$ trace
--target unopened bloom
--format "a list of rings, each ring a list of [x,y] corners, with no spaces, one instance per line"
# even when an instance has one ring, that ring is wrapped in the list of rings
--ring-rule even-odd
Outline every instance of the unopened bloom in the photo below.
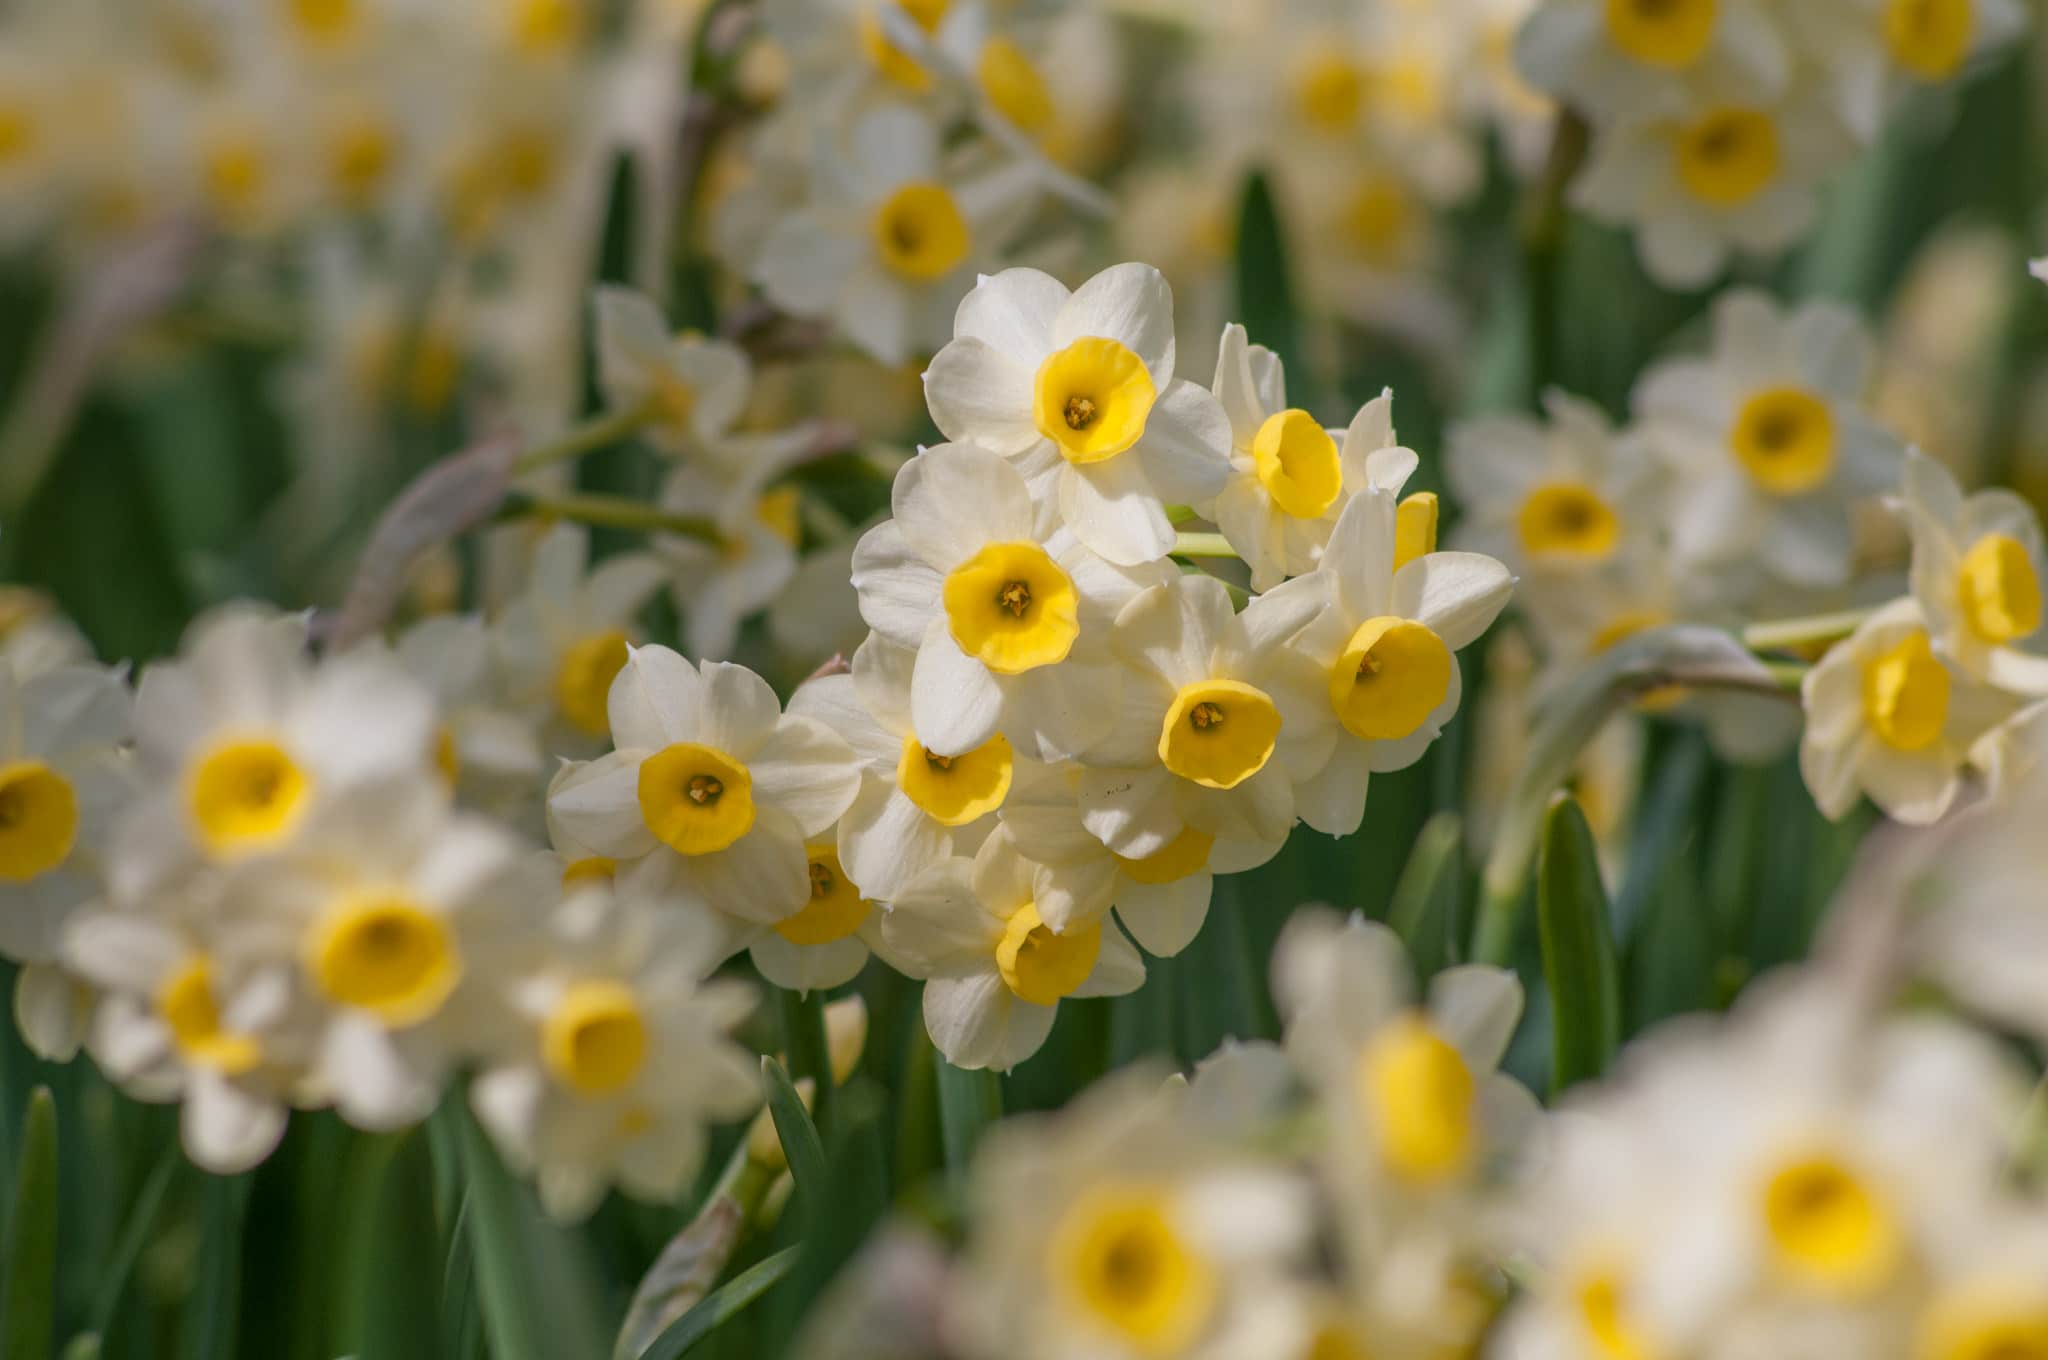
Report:
[[[924,378],[933,420],[950,439],[971,442],[1015,460],[1036,493],[1056,504],[1061,518],[1083,542],[1116,564],[1137,564],[1167,556],[1176,537],[1165,506],[1205,502],[1220,493],[1229,477],[1230,423],[1213,395],[1176,376],[1172,294],[1162,275],[1150,266],[1132,263],[1111,267],[1071,293],[1056,280],[1035,270],[1014,269],[983,279],[959,304],[952,341],[935,356]]]

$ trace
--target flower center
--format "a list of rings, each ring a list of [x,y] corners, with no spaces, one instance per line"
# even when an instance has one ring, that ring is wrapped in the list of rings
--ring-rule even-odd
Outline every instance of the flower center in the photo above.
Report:
[[[1397,507],[1394,567],[1396,571],[1409,562],[1432,553],[1437,549],[1440,508],[1438,495],[1432,492],[1418,492],[1401,501]]]
[[[261,1047],[254,1037],[227,1030],[222,1025],[212,984],[212,964],[207,954],[192,954],[160,984],[155,999],[156,1009],[182,1058],[195,1065],[209,1067],[232,1077],[253,1069],[261,1061]]]
[[[945,757],[928,752],[913,736],[905,740],[898,766],[898,785],[911,802],[943,826],[955,827],[968,825],[1000,807],[1012,785],[1013,757],[1011,745],[1000,733],[982,745],[957,757]]]
[[[1148,370],[1133,350],[1114,340],[1089,336],[1047,357],[1039,367],[1034,386],[1034,420],[1041,434],[1052,440],[1071,463],[1085,464],[1103,461],[1129,449],[1142,436],[1157,393]]]
[[[1396,267],[1418,218],[1412,198],[1399,180],[1390,175],[1373,173],[1356,185],[1346,201],[1339,222],[1342,238],[1356,256],[1369,265],[1384,268]]]
[[[1771,1173],[1764,1186],[1762,1210],[1764,1223],[1778,1260],[1791,1274],[1822,1289],[1860,1291],[1880,1283],[1891,1271],[1900,1251],[1900,1231],[1882,1197],[1852,1169],[1830,1155],[1818,1155],[1795,1160]]]
[[[850,936],[865,922],[872,910],[872,903],[862,897],[854,884],[845,876],[834,848],[829,845],[814,845],[808,850],[810,891],[807,901],[796,914],[775,924],[775,932],[793,945],[824,945]]]
[[[1969,630],[1982,641],[1998,646],[2023,638],[2038,630],[2042,620],[2042,594],[2038,574],[2026,547],[2010,536],[1994,533],[1981,537],[1964,556],[1960,564],[1958,590],[1960,611]]]
[[[1837,441],[1834,417],[1827,404],[1809,391],[1793,388],[1769,390],[1753,396],[1741,410],[1732,434],[1732,448],[1739,462],[1763,489],[1779,496],[1799,495],[1814,490],[1827,481],[1836,460]]]
[[[947,574],[941,593],[951,635],[964,652],[999,674],[1017,674],[1065,660],[1079,634],[1078,593],[1066,572],[1035,542],[989,543]]]
[[[1889,0],[1884,15],[1884,37],[1892,57],[1902,68],[1925,82],[1947,81],[1959,72],[1973,47],[1977,24],[1975,0]]]
[[[38,141],[37,121],[29,103],[0,93],[0,167],[26,159],[34,151]]]
[[[581,981],[567,988],[543,1021],[541,1043],[543,1063],[558,1082],[583,1096],[598,1097],[614,1094],[631,1084],[645,1065],[648,1043],[647,1024],[633,989],[623,983],[610,980]]]
[[[1449,648],[1435,632],[1421,623],[1385,615],[1360,624],[1328,673],[1328,692],[1333,709],[1346,730],[1365,740],[1397,740],[1417,731],[1448,696],[1453,664]]]
[[[1370,1040],[1359,1057],[1358,1078],[1361,1095],[1374,1113],[1382,1156],[1392,1173],[1411,1182],[1437,1182],[1462,1172],[1472,1162],[1476,1141],[1476,1083],[1461,1054],[1423,1020],[1413,1014],[1389,1022]]]
[[[1592,488],[1581,483],[1565,482],[1540,485],[1524,500],[1517,521],[1522,547],[1532,557],[1576,558],[1591,561],[1605,560],[1613,554],[1619,540],[1620,526],[1617,514]]]
[[[1051,1272],[1072,1308],[1151,1355],[1178,1354],[1195,1339],[1215,1309],[1217,1286],[1213,1268],[1183,1241],[1168,1217],[1166,1197],[1147,1186],[1120,1186],[1095,1189],[1066,1210],[1050,1240]]]
[[[977,78],[985,98],[997,113],[1023,132],[1036,136],[1049,130],[1055,117],[1055,108],[1049,88],[1038,70],[1018,45],[1009,38],[998,36],[984,42],[977,63]]]
[[[1189,684],[1180,690],[1164,718],[1157,751],[1170,772],[1212,789],[1230,789],[1259,772],[1271,757],[1283,722],[1270,696],[1251,685],[1229,680],[1214,680]]]
[[[1303,519],[1318,519],[1334,505],[1342,491],[1342,474],[1338,447],[1328,432],[1305,411],[1293,409],[1269,417],[1261,426],[1254,439],[1252,451],[1256,475],[1276,506],[1288,515]]]
[[[1690,67],[1706,52],[1714,34],[1718,13],[1717,0],[1606,0],[1607,31],[1616,48],[1638,62],[1667,69]]]
[[[76,793],[69,781],[42,761],[30,759],[0,764],[0,880],[25,883],[61,866],[69,856],[75,842],[79,819]]]
[[[668,746],[641,763],[638,779],[638,798],[645,823],[661,841],[683,855],[708,854],[728,848],[749,831],[756,816],[749,768],[720,750],[686,741]]]
[[[1358,64],[1335,52],[1325,52],[1310,58],[1299,70],[1294,89],[1296,107],[1301,120],[1309,129],[1326,134],[1341,134],[1356,125],[1364,108],[1367,91],[1367,76]]]
[[[966,258],[970,245],[969,228],[953,196],[938,183],[920,182],[904,185],[888,197],[876,211],[873,221],[873,236],[883,263],[898,275],[919,282],[930,282],[951,273]]]
[[[1781,138],[1776,122],[1764,112],[1747,109],[1722,109],[1707,113],[1680,131],[1677,147],[1679,177],[1685,188],[1696,198],[1714,208],[1734,209],[1751,202],[1775,181],[1782,164]]]
[[[331,45],[346,39],[355,31],[359,20],[357,0],[288,0],[286,11],[290,25],[301,38],[316,45]]]
[[[387,123],[373,112],[359,111],[334,129],[328,141],[329,172],[342,199],[351,206],[361,208],[369,206],[378,190],[386,181],[396,154],[395,139]]]
[[[1953,682],[1945,664],[1933,655],[1929,636],[1917,629],[1889,649],[1864,664],[1862,679],[1864,713],[1868,723],[1884,743],[1899,751],[1920,751],[1934,744],[1945,727]]]
[[[423,1022],[437,1013],[463,976],[463,964],[452,933],[443,918],[402,895],[374,895],[347,900],[312,926],[303,945],[306,970],[323,994],[338,1004],[368,1011],[393,1028],[402,1028]]]
[[[565,649],[557,668],[554,684],[555,704],[562,717],[579,731],[595,738],[609,735],[608,700],[612,684],[629,659],[628,641],[624,631],[611,630],[582,638]]]
[[[2048,1360],[2048,1308],[2030,1281],[1990,1279],[1954,1287],[1923,1310],[1915,1355],[1931,1360]]]
[[[1138,859],[1116,856],[1123,874],[1137,883],[1152,885],[1163,885],[1181,881],[1205,869],[1214,843],[1214,835],[1186,826],[1171,842],[1151,855]]]
[[[932,89],[932,77],[917,62],[888,39],[877,12],[891,0],[874,0],[860,15],[859,31],[862,48],[870,60],[885,78],[908,92],[922,94]],[[950,0],[896,0],[896,6],[906,13],[927,34],[935,34],[950,8]]]
[[[1054,933],[1041,919],[1034,903],[1026,903],[1010,917],[996,955],[1000,975],[1014,996],[1032,1005],[1051,1006],[1083,986],[1094,967],[1100,950],[1102,927],[1100,923],[1064,935]]]
[[[233,855],[280,842],[294,829],[311,803],[312,780],[280,745],[268,739],[239,739],[222,742],[197,762],[188,783],[188,808],[202,840],[215,855]]]

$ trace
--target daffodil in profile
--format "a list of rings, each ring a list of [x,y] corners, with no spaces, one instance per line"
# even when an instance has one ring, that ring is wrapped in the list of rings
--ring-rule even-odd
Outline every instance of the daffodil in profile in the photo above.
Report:
[[[1035,269],[1013,269],[982,279],[958,305],[952,341],[935,356],[924,377],[932,419],[950,439],[974,443],[1014,460],[1035,492],[1084,543],[1113,562],[1130,565],[1163,558],[1175,540],[1166,505],[1203,503],[1221,492],[1229,477],[1230,422],[1211,393],[1176,376],[1172,293],[1161,273],[1148,265],[1128,263],[1105,270],[1074,291]]]
[[[694,334],[672,332],[654,302],[638,292],[614,285],[601,285],[592,295],[599,382],[610,405],[618,410],[643,410],[649,418],[641,433],[666,452],[680,455],[712,453],[720,447],[744,408],[752,386],[752,364],[744,351],[729,342]]]
[[[2027,653],[2042,635],[2044,574],[2048,572],[2039,515],[2027,501],[2012,491],[1992,488],[1965,497],[1950,470],[1917,450],[1910,450],[1905,461],[1903,495],[1896,503],[1912,539],[1911,586],[1931,636],[1964,673],[2022,692],[2038,693],[2048,689],[2048,668]]]
[[[1037,875],[1007,832],[1000,830],[986,839],[972,859],[957,856],[927,870],[899,893],[881,924],[888,959],[909,976],[925,979],[923,1014],[934,1046],[956,1067],[1008,1070],[1038,1051],[1050,1031],[1059,1002],[1069,997],[1114,996],[1134,991],[1144,980],[1144,966],[1135,949],[1109,921],[1098,921],[1056,934],[1034,905]]]
[[[930,448],[901,468],[892,490],[893,517],[864,534],[853,556],[852,575],[863,616],[879,638],[913,651],[908,716],[921,742],[939,757],[962,757],[1002,735],[1017,750],[1041,760],[1076,755],[1108,736],[1120,677],[1109,655],[1108,638],[1117,610],[1140,591],[1171,574],[1164,564],[1118,568],[1045,513],[1017,466],[974,444],[947,444]]]
[[[1648,371],[1632,397],[1642,440],[1669,468],[1673,485],[1671,547],[1677,569],[1713,574],[1728,602],[1748,599],[1767,582],[1812,589],[1839,586],[1849,578],[1853,547],[1850,505],[1896,485],[1904,448],[1864,405],[1873,363],[1871,340],[1855,314],[1837,304],[1817,300],[1786,312],[1765,295],[1744,291],[1723,296],[1714,308],[1714,341],[1708,357],[1671,359]]]
[[[531,949],[492,980],[510,1024],[494,1038],[469,1095],[473,1106],[512,1166],[536,1179],[544,1208],[558,1220],[584,1218],[614,1183],[639,1199],[666,1204],[684,1192],[704,1155],[707,1123],[743,1118],[760,1100],[754,1061],[730,1036],[754,1005],[753,991],[739,981],[703,979],[718,960],[713,928],[704,919],[597,888],[570,889],[546,917]]]
[[[1877,611],[1808,671],[1801,690],[1807,721],[1799,752],[1801,773],[1823,816],[1839,820],[1866,794],[1890,817],[1909,824],[1931,824],[1948,812],[1963,789],[1973,746],[2019,711],[2022,701],[1972,677],[1938,647],[1920,603],[1908,596]]]
[[[861,778],[852,751],[841,738],[815,719],[783,712],[774,692],[757,674],[737,665],[709,661],[700,668],[666,647],[636,648],[610,690],[610,724],[618,747],[606,756],[572,767],[556,778],[548,800],[550,820],[580,844],[620,865],[620,883],[633,891],[757,925],[770,925],[798,914],[812,898],[806,842],[832,826],[857,795]]]

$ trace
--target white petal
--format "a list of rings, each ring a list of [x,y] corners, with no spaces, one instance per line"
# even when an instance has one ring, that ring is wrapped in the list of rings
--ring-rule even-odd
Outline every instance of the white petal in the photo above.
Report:
[[[438,1099],[440,1074],[416,1071],[400,1051],[394,1037],[366,1013],[349,1013],[334,1018],[322,1038],[320,1062],[324,1077],[333,1091],[337,1110],[350,1123],[369,1132],[391,1131],[426,1118]]]
[[[1086,828],[1114,852],[1127,858],[1140,859],[1163,850],[1186,826],[1174,799],[1175,779],[1162,766],[1148,769],[1085,769],[1082,776],[1079,803]]]
[[[1231,429],[1223,408],[1215,396],[1194,383],[1175,381],[1160,394],[1148,416],[1144,433],[1132,453],[1140,459],[1153,494],[1175,504],[1197,504],[1210,500],[1222,491],[1230,478]]]
[[[924,985],[923,1012],[927,1030],[935,1046],[953,1065],[968,1069],[994,1068],[1005,1071],[1041,1046],[1051,1026],[1055,1008],[1027,1004],[1015,998],[994,971],[961,978],[935,978]]]
[[[1499,1064],[1523,1012],[1524,996],[1520,982],[1511,972],[1490,966],[1473,964],[1451,967],[1436,975],[1429,984],[1429,1011],[1434,1025],[1465,1059],[1475,1074],[1490,1072]]]
[[[1088,978],[1073,994],[1078,998],[1126,995],[1137,990],[1145,981],[1145,966],[1134,946],[1114,924],[1105,922],[1102,929],[1101,944],[1096,963]]]
[[[1032,410],[1035,371],[979,339],[967,338],[952,341],[939,351],[924,374],[924,387],[932,420],[948,439],[976,443],[1006,457],[1024,453],[1042,441]]]
[[[959,755],[977,748],[995,734],[1002,714],[1003,692],[996,679],[981,662],[966,655],[958,646],[943,615],[930,621],[913,670],[911,701],[914,727],[919,742],[938,755]]]
[[[915,552],[898,522],[890,518],[861,536],[853,555],[851,581],[856,590],[862,619],[875,631],[900,646],[918,648],[935,612],[942,610],[943,575]]]
[[[1156,387],[1162,389],[1173,380],[1175,351],[1172,292],[1163,275],[1154,267],[1139,263],[1125,263],[1106,269],[1083,284],[1062,307],[1055,322],[1053,340],[1056,348],[1063,348],[1084,337],[1100,337],[1115,340],[1134,352],[1147,367]]]
[[[860,788],[861,773],[850,745],[819,721],[799,716],[785,716],[777,725],[772,736],[752,755],[749,766],[757,799],[780,808],[795,820],[805,836],[815,836],[830,827],[853,801]]]
[[[1342,837],[1354,834],[1362,823],[1370,779],[1370,746],[1346,735],[1338,744],[1321,771],[1295,788],[1296,810],[1306,825],[1326,835]]]
[[[216,1175],[233,1175],[248,1170],[264,1160],[280,1141],[288,1119],[283,1104],[260,1097],[207,1068],[194,1069],[185,1096],[181,1119],[182,1143],[195,1164]]]
[[[865,898],[893,902],[921,874],[953,855],[953,836],[900,791],[876,781],[870,784],[843,817],[838,828],[838,848],[842,866]]]
[[[1436,632],[1453,652],[1468,646],[1490,626],[1511,597],[1514,581],[1504,565],[1490,557],[1474,553],[1442,552],[1428,554],[1405,565],[1394,579],[1392,606],[1395,614],[1417,620]]]
[[[972,444],[946,444],[933,447],[907,462],[898,473],[891,491],[894,516],[907,542],[924,561],[947,571],[989,544],[1034,540],[1035,511],[1022,475],[1001,456]]]
[[[596,760],[566,767],[551,784],[547,808],[548,818],[570,840],[598,854],[618,859],[636,858],[654,849],[658,842],[646,825],[639,803],[639,768],[646,751],[614,752]]]
[[[1053,349],[1053,328],[1060,309],[1071,295],[1067,288],[1050,275],[1034,269],[1012,268],[982,279],[962,300],[955,316],[955,337],[975,339],[1020,363],[1036,365]]]
[[[1060,469],[1057,494],[1060,517],[1080,541],[1113,563],[1130,566],[1157,560],[1169,555],[1177,538],[1159,497],[1150,485],[1141,462],[1128,452],[1092,465],[1069,465]]]
[[[1184,575],[1165,585],[1153,587],[1134,598],[1117,616],[1114,639],[1117,652],[1128,664],[1157,676],[1175,689],[1214,677],[1219,642],[1232,631],[1235,615],[1225,583],[1207,575]]]
[[[658,646],[633,647],[625,665],[614,680],[608,695],[608,720],[614,742],[620,748],[656,750],[678,741],[695,740],[701,730],[704,699],[702,678],[694,665],[670,648]]]
[[[775,807],[760,806],[751,829],[726,849],[692,857],[657,852],[673,861],[671,871],[685,896],[700,906],[756,923],[769,924],[793,916],[809,900],[810,886],[805,837],[793,819]]]
[[[1206,870],[1172,883],[1153,885],[1126,881],[1117,894],[1117,915],[1140,946],[1156,957],[1173,957],[1180,953],[1198,934],[1210,909],[1214,877]]]

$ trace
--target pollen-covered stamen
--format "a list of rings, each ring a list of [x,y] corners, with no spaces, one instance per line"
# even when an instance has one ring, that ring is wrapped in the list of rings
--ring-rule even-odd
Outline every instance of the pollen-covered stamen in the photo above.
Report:
[[[692,801],[701,806],[715,803],[725,790],[722,782],[715,777],[698,773],[690,777],[686,785],[686,794]]]
[[[928,749],[925,753],[925,758],[928,764],[939,771],[946,772],[952,769],[955,758],[932,753]]]
[[[1224,711],[1218,704],[1203,702],[1194,706],[1190,712],[1189,719],[1191,725],[1199,730],[1208,730],[1222,724],[1225,719]]]
[[[1096,418],[1097,410],[1096,403],[1087,396],[1069,396],[1064,409],[1064,420],[1069,429],[1078,431],[1086,429]]]
[[[997,603],[1014,617],[1021,620],[1029,609],[1032,602],[1032,596],[1029,584],[1021,580],[1013,580],[1004,584],[997,595]]]
[[[1366,679],[1379,674],[1382,668],[1376,657],[1369,651],[1360,657],[1356,671],[1357,676],[1361,679]]]
[[[810,895],[813,900],[819,900],[829,897],[836,885],[835,875],[828,866],[813,859],[808,868],[810,887]]]

